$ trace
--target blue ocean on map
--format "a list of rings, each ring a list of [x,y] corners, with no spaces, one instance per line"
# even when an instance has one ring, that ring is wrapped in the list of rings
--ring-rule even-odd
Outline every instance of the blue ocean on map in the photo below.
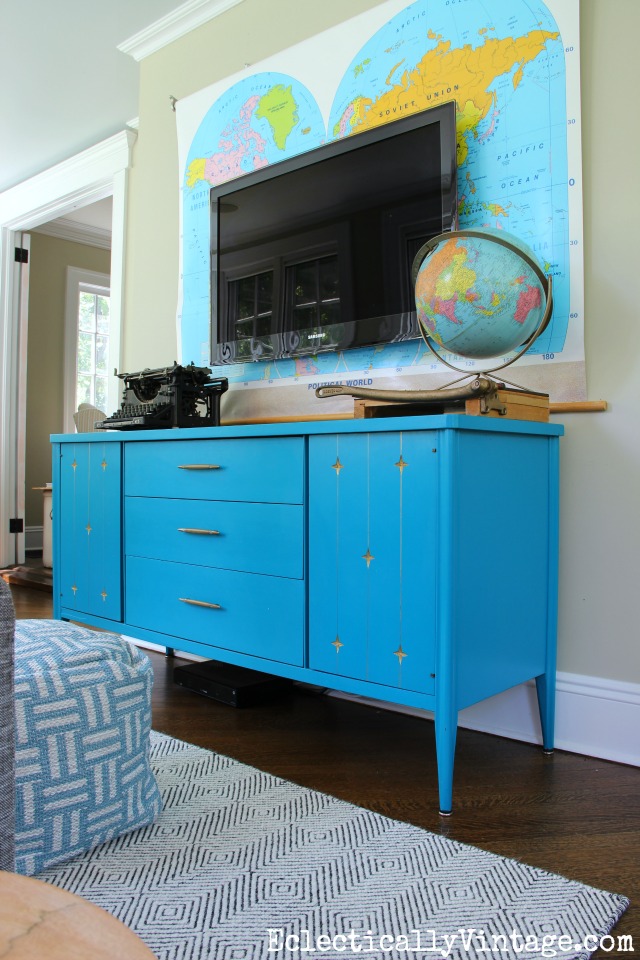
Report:
[[[546,5],[518,0],[494,0],[490,6],[479,0],[419,0],[392,18],[360,47],[335,91],[326,129],[312,92],[287,74],[263,73],[238,82],[213,104],[201,123],[190,149],[183,182],[183,273],[182,358],[206,364],[209,360],[209,190],[211,185],[317,146],[326,141],[350,135],[451,98],[457,101],[459,228],[494,227],[515,235],[531,247],[554,282],[554,318],[534,347],[535,354],[562,354],[569,320],[569,209],[567,159],[566,81],[563,43],[557,26]],[[434,360],[421,340],[306,358],[242,364],[219,371],[234,381],[345,374],[390,368],[396,372],[412,365],[433,370]],[[270,104],[278,103],[278,111],[270,113]]]
[[[209,276],[210,215],[209,192],[212,186],[319,146],[326,141],[324,122],[313,96],[291,76],[270,72],[252,76],[237,83],[222,95],[207,112],[191,144],[182,188],[183,220],[182,281],[183,285],[182,328],[182,355],[185,360],[207,365],[210,359],[209,332],[210,303]]]

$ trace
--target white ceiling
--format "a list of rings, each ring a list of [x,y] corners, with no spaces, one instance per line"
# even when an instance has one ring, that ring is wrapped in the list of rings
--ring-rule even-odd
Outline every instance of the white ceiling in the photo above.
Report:
[[[104,249],[111,249],[113,197],[108,197],[97,202],[76,209],[70,212],[64,217],[56,218],[36,228],[31,232],[39,233],[75,242],[98,246]]]
[[[118,50],[116,46],[180,6],[175,0],[32,0],[25,4],[10,0],[0,0],[0,192],[99,142],[120,131],[138,114],[138,85],[139,65],[133,57]]]
[[[68,213],[64,219],[68,222],[76,222],[90,225],[97,229],[110,233],[112,228],[112,218],[113,198],[109,197],[94,203],[84,208],[77,209]]]

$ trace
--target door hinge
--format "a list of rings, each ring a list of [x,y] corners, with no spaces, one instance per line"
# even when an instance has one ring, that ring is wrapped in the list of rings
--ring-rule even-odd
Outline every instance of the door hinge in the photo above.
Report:
[[[9,532],[16,534],[24,532],[24,520],[21,518],[9,518]]]
[[[29,262],[29,250],[25,248],[15,247],[15,262],[20,263],[25,263],[25,264]]]

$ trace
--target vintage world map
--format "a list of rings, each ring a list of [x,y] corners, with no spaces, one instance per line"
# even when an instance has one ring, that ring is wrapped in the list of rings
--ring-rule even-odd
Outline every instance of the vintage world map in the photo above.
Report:
[[[218,96],[204,116],[190,144],[182,180],[182,293],[181,334],[183,359],[205,364],[209,362],[209,187],[334,139],[348,136],[449,99],[457,100],[459,228],[488,226],[509,231],[531,247],[554,280],[555,305],[553,322],[534,348],[542,361],[563,356],[571,317],[569,254],[569,176],[567,153],[566,62],[567,52],[555,20],[546,4],[520,0],[418,0],[383,24],[360,48],[335,89],[327,124],[312,90],[291,74],[263,71],[241,79]],[[234,382],[360,373],[378,369],[433,368],[433,359],[421,341],[409,342],[292,360],[239,364],[219,371]]]

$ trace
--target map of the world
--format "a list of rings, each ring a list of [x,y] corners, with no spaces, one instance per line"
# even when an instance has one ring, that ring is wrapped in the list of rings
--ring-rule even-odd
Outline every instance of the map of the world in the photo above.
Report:
[[[554,17],[545,3],[522,0],[419,0],[387,20],[360,48],[336,85],[326,120],[307,77],[305,84],[294,75],[265,69],[233,83],[211,103],[191,140],[182,175],[182,305],[180,323],[183,360],[209,363],[209,187],[337,138],[352,136],[371,127],[454,98],[457,104],[459,228],[491,227],[505,230],[529,244],[554,282],[554,320],[533,348],[541,361],[564,357],[572,313],[570,277],[570,178],[567,153],[567,131],[572,121],[566,106],[566,59],[573,51],[567,51]],[[353,374],[382,369],[433,368],[434,359],[421,341],[408,342],[291,360],[239,364],[216,371],[233,382]]]

